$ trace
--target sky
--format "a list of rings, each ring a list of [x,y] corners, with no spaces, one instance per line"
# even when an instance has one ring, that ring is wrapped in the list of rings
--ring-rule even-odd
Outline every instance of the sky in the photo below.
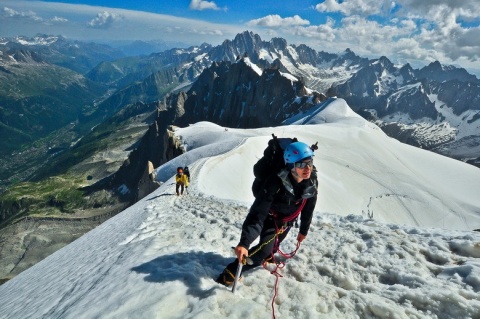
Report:
[[[464,67],[474,73],[480,74],[480,64],[478,60],[480,55],[480,1],[424,0],[370,0],[262,1],[245,0],[239,1],[169,0],[120,1],[106,0],[75,0],[59,2],[50,1],[0,0],[0,37],[21,35],[32,36],[38,33],[60,34],[73,39],[102,41],[125,40],[159,40],[179,42],[190,45],[198,45],[205,42],[216,45],[246,30],[252,31],[260,35],[265,42],[276,36],[285,38],[289,44],[306,44],[318,51],[337,53],[349,48],[360,56],[374,58],[385,56],[399,64],[411,63],[416,68],[437,60],[442,63]]]
[[[175,130],[175,135],[182,138],[187,152],[156,169],[157,178],[162,184],[156,191],[27,270],[0,286],[0,319],[71,318],[144,318],[181,319],[242,318],[338,318],[477,318],[480,311],[480,234],[470,230],[480,227],[480,170],[470,165],[401,143],[385,135],[378,127],[355,114],[342,99],[331,99],[286,126],[246,130],[221,127],[210,122],[201,122]],[[213,280],[234,257],[231,248],[238,243],[242,223],[253,200],[250,188],[253,179],[252,166],[262,154],[272,132],[281,137],[296,137],[309,144],[319,143],[313,162],[318,169],[319,195],[310,231],[294,257],[286,260],[278,278],[262,267],[245,274],[235,293]],[[176,197],[174,187],[175,167],[190,166],[192,180],[186,195]],[[295,250],[297,229],[293,229],[281,247],[285,253]],[[275,285],[278,292],[272,307]]]

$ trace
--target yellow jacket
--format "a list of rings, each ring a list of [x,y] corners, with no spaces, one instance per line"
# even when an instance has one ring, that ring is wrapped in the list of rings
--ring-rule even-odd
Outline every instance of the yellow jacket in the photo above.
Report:
[[[184,174],[176,174],[176,184],[182,184],[188,187],[188,185],[189,185],[187,176]]]

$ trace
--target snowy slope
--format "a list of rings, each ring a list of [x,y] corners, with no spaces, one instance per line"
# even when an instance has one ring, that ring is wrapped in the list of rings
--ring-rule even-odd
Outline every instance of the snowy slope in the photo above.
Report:
[[[402,144],[386,136],[375,126],[353,113],[342,99],[332,100],[296,120],[296,125],[250,130],[228,129],[204,121],[176,131],[186,144],[188,152],[157,169],[158,179],[164,182],[160,188],[136,204],[14,278],[0,287],[0,318],[272,318],[271,304],[275,279],[267,270],[259,269],[247,274],[235,294],[211,280],[233,259],[230,247],[237,244],[241,225],[251,203],[252,165],[262,153],[271,133],[281,136],[295,136],[308,143],[320,142],[314,163],[319,170],[320,195],[310,233],[295,257],[287,261],[282,273],[274,309],[277,318],[477,318],[480,311],[480,233],[469,231],[480,226],[480,171],[472,166]],[[174,196],[173,176],[175,167],[187,164],[191,167],[192,181],[188,195]],[[296,233],[294,229],[282,248],[286,251],[294,250]]]

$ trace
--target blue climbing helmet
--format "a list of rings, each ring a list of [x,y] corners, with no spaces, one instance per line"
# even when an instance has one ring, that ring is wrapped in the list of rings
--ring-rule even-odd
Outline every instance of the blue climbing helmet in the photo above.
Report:
[[[285,164],[293,164],[306,158],[308,158],[314,156],[314,153],[310,146],[302,142],[293,142],[286,147],[284,153],[284,160]]]

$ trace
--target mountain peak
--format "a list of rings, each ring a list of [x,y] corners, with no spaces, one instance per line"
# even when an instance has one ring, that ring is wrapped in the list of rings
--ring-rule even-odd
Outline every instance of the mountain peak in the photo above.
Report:
[[[236,35],[233,41],[233,43],[246,42],[262,42],[262,41],[261,37],[257,34],[256,34],[251,31],[245,31]]]
[[[272,38],[270,42],[276,48],[282,50],[286,49],[286,48],[288,44],[286,40],[282,38]]]
[[[385,56],[381,56],[378,60],[379,63],[386,69],[390,69],[394,67],[393,63]]]
[[[437,60],[433,62],[432,62],[427,66],[425,67],[428,69],[432,71],[439,71],[443,70],[441,63]]]
[[[342,52],[339,54],[337,54],[343,58],[343,59],[348,60],[358,60],[359,58],[349,47]]]
[[[477,82],[478,80],[476,76],[468,73],[464,68],[458,68],[454,66],[449,65],[449,66],[442,65],[439,61],[435,61],[417,71],[416,73],[417,77],[422,78],[428,78],[440,82],[449,81],[454,79],[462,82]]]

